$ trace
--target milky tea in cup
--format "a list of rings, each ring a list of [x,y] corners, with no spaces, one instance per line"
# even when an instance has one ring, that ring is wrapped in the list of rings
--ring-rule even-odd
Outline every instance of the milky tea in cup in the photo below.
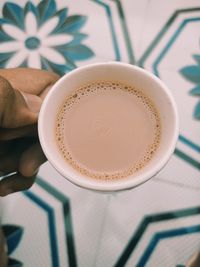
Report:
[[[109,81],[93,81],[92,83],[86,84],[76,89],[68,96],[67,96],[59,110],[55,127],[55,131],[56,141],[60,151],[68,164],[84,175],[94,179],[109,181],[111,180],[122,179],[128,176],[133,175],[146,166],[153,156],[159,145],[162,131],[159,112],[150,98],[139,89],[128,84],[121,83],[115,80]]]
[[[106,62],[88,65],[78,68],[66,74],[54,85],[45,98],[39,116],[38,126],[40,143],[47,158],[60,174],[73,183],[84,188],[107,192],[129,189],[138,186],[154,176],[162,169],[173,153],[178,136],[179,123],[176,105],[169,90],[163,82],[151,73],[138,67],[123,63],[115,62]]]

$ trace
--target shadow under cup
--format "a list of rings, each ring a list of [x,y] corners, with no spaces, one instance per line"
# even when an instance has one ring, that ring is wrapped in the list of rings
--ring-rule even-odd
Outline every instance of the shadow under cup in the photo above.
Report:
[[[152,177],[162,169],[167,162],[174,151],[178,135],[178,116],[175,103],[169,90],[158,78],[146,71],[138,67],[123,63],[113,62],[106,63],[100,63],[88,65],[77,69],[65,75],[55,84],[46,97],[43,103],[39,116],[39,121],[38,125],[40,142],[43,150],[47,158],[59,173],[73,183],[84,188],[102,191],[115,191],[128,189],[138,186]],[[161,123],[161,141],[153,157],[143,169],[133,175],[122,179],[108,181],[103,181],[88,177],[80,173],[67,163],[57,145],[55,133],[56,122],[58,111],[61,106],[68,95],[78,88],[86,84],[99,80],[118,81],[135,87],[139,89],[152,100],[158,111],[159,111]]]

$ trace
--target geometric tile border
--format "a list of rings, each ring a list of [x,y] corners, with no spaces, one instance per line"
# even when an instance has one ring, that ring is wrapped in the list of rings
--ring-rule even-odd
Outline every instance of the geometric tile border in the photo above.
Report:
[[[193,216],[200,213],[200,206],[196,207],[169,212],[160,213],[149,215],[144,217],[144,218],[139,225],[137,229],[128,243],[126,247],[117,261],[114,267],[124,267],[131,255],[142,238],[149,225],[158,222],[191,216]],[[153,251],[156,245],[161,239],[165,238],[169,238],[175,236],[194,233],[195,232],[200,232],[200,224],[185,228],[181,228],[173,229],[155,233],[149,243],[141,258],[140,258],[138,262],[137,267],[141,267],[145,266],[145,265]]]

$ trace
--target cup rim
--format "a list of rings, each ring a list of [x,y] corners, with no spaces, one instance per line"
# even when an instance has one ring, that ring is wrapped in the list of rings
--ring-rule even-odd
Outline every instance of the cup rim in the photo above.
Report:
[[[166,165],[174,151],[178,139],[179,131],[179,120],[178,113],[175,101],[169,89],[160,79],[150,72],[137,66],[126,63],[120,62],[116,62],[108,61],[110,62],[105,62],[89,64],[78,68],[66,74],[56,82],[48,93],[44,100],[39,114],[38,125],[38,131],[40,143],[43,150],[48,160],[55,169],[65,178],[74,184],[87,189],[98,191],[110,192],[113,191],[119,191],[133,188],[140,185],[150,179],[154,176]],[[65,172],[65,170],[60,166],[58,161],[52,156],[50,151],[46,145],[44,123],[46,111],[49,109],[48,106],[49,99],[52,98],[55,93],[62,83],[71,76],[76,74],[84,69],[86,70],[92,68],[102,66],[109,66],[107,65],[125,67],[131,68],[142,73],[150,78],[160,85],[164,91],[170,101],[172,108],[174,116],[174,122],[175,120],[173,135],[169,146],[167,150],[163,153],[161,158],[151,169],[146,171],[131,179],[131,175],[128,179],[121,179],[107,182],[105,181],[99,181],[91,178],[85,179],[81,177],[78,179],[69,173]]]

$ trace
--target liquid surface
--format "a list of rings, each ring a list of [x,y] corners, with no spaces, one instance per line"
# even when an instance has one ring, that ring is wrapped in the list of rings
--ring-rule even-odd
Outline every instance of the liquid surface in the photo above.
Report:
[[[151,100],[139,90],[127,85],[116,82],[95,82],[86,86],[77,89],[73,94],[66,98],[58,114],[56,125],[56,137],[59,148],[65,159],[69,163],[77,170],[83,174],[93,178],[107,180],[123,178],[133,174],[146,166],[153,156],[159,144],[161,131],[159,115]]]

